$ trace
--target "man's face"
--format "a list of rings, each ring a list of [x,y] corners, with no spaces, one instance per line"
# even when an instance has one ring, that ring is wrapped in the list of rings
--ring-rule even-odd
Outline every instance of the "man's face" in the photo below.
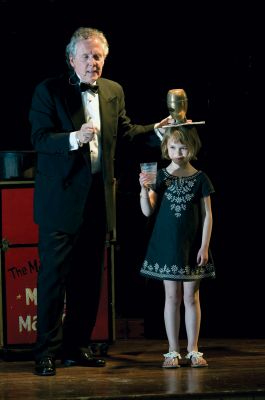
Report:
[[[93,83],[101,76],[103,67],[105,59],[104,53],[104,49],[101,43],[98,39],[94,38],[89,38],[81,41],[77,43],[75,56],[70,56],[70,63],[73,68],[78,76],[79,76],[81,81],[89,83]]]

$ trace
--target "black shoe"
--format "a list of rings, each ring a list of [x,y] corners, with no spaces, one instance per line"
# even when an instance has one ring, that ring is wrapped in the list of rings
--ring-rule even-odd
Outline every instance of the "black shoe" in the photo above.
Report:
[[[62,358],[62,364],[67,367],[74,366],[96,367],[104,367],[106,363],[105,364],[105,360],[95,358],[89,351],[80,351],[77,356],[73,357],[66,357]]]
[[[38,361],[36,361],[35,368],[35,374],[41,376],[51,376],[56,374],[56,371],[55,362],[53,358],[49,356],[45,356]]]

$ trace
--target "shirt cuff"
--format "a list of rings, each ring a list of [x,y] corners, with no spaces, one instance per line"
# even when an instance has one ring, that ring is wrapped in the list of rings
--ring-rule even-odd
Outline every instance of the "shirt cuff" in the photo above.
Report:
[[[76,132],[71,132],[70,134],[69,141],[70,147],[70,151],[77,150],[79,147],[78,142],[76,136]]]
[[[154,127],[154,130],[159,139],[162,141],[164,133],[165,133],[165,128],[156,128],[157,123]]]

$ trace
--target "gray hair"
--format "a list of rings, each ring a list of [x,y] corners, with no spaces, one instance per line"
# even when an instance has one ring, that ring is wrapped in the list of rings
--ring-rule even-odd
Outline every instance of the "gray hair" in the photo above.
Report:
[[[75,57],[76,53],[76,47],[78,42],[82,40],[90,39],[95,38],[99,40],[102,44],[104,52],[104,58],[106,58],[109,52],[109,47],[108,42],[103,32],[97,29],[88,27],[79,27],[73,34],[68,45],[66,47],[66,61],[69,67],[69,68],[73,69],[70,63],[70,56]]]

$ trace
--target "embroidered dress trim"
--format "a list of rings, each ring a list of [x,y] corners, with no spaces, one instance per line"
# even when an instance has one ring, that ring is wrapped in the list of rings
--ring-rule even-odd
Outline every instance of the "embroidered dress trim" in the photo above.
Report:
[[[190,266],[180,267],[175,265],[169,266],[166,265],[161,268],[157,263],[153,265],[150,264],[145,260],[141,269],[140,274],[148,277],[163,280],[193,280],[205,278],[215,278],[215,269],[213,264],[208,264],[204,266],[198,266],[191,268]]]

